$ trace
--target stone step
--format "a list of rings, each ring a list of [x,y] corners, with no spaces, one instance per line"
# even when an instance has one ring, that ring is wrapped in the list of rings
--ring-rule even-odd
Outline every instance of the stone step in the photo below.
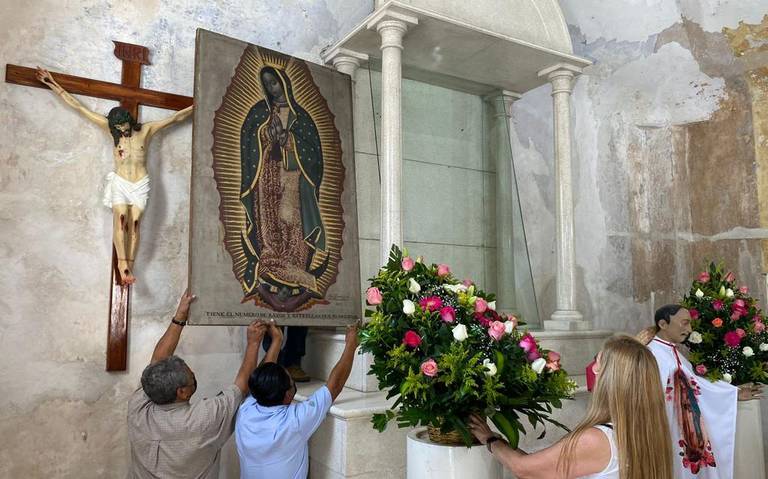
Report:
[[[393,401],[387,400],[385,392],[363,392],[345,388],[332,406],[329,415],[312,437],[310,441],[310,476],[314,479],[336,479],[353,477],[363,479],[400,479],[405,477],[406,436],[409,429],[399,429],[393,422],[383,434],[372,428],[371,419],[373,414],[383,412],[389,408]],[[297,385],[296,401],[305,400],[313,392],[324,384],[321,380]]]

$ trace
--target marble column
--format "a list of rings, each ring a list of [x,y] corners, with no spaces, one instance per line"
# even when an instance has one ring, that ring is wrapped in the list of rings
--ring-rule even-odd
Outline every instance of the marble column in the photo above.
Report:
[[[583,319],[582,314],[577,310],[575,294],[574,212],[572,190],[572,173],[571,164],[572,136],[570,120],[570,105],[574,79],[581,72],[581,68],[566,64],[558,64],[539,72],[539,76],[546,76],[552,87],[554,128],[556,248],[556,309],[549,320],[544,320],[544,328],[551,330],[585,330],[591,328],[591,322]]]
[[[511,117],[512,103],[521,96],[512,92],[502,91],[488,96],[485,100],[490,106],[490,112],[493,117],[489,125],[488,135],[490,159],[496,168],[495,183],[496,196],[495,200],[496,214],[492,220],[496,222],[496,258],[497,272],[496,279],[497,311],[501,313],[520,314],[516,296],[516,287],[514,225],[515,204],[517,200],[512,169],[510,142],[508,131],[508,123]]]
[[[403,38],[409,26],[418,24],[418,19],[387,10],[383,10],[368,23],[367,27],[378,32],[381,39],[382,64],[381,71],[382,84],[381,89],[381,212],[380,239],[380,264],[387,263],[390,249],[393,244],[403,247],[402,209],[402,113],[401,98]]]
[[[335,69],[350,76],[354,85],[356,72],[362,63],[368,61],[368,55],[343,48],[335,48],[322,55],[324,61],[328,64],[332,64]]]

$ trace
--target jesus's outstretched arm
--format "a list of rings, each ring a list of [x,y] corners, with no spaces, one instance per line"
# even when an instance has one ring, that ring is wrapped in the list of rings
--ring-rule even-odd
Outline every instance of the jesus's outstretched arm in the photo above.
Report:
[[[84,106],[55,81],[49,71],[39,67],[37,69],[37,78],[43,83],[53,90],[65,103],[77,111],[87,119],[104,129],[108,129],[108,122],[106,117],[90,110]]]

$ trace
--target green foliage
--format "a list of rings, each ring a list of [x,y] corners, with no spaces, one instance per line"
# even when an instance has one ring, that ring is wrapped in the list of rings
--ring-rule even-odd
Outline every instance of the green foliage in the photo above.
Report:
[[[554,407],[561,407],[561,400],[572,396],[576,386],[559,367],[559,355],[541,348],[532,336],[519,327],[524,324],[516,318],[497,314],[493,307],[494,295],[485,292],[473,285],[463,286],[444,268],[408,258],[394,245],[387,263],[369,283],[381,293],[381,301],[370,305],[365,316],[370,319],[360,332],[361,350],[373,354],[373,363],[369,372],[377,378],[381,389],[388,391],[388,397],[396,399],[394,409],[373,416],[373,427],[382,432],[389,421],[395,420],[400,427],[430,425],[446,430],[457,430],[469,445],[472,439],[465,424],[469,414],[479,412],[489,416],[512,443],[516,443],[520,433],[525,431],[519,418],[524,417],[532,424],[551,424],[564,427],[549,417]],[[460,325],[466,329],[466,338],[456,339],[454,330]],[[453,322],[442,319],[443,308],[450,308],[453,314]],[[413,302],[413,314],[404,313],[404,302]],[[418,343],[406,344],[406,334],[420,338]],[[528,355],[520,344],[524,339],[530,345]],[[506,322],[508,329],[499,335],[500,329]],[[477,313],[485,302],[489,307]],[[412,286],[414,281],[418,284],[418,291]],[[538,374],[531,365],[537,365]]]

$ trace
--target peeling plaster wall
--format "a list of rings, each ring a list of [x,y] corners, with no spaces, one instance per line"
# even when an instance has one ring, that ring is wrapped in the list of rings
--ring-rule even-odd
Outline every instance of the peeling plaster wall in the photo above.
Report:
[[[752,118],[766,107],[756,78],[764,74],[765,56],[739,55],[722,28],[736,28],[740,21],[759,24],[768,12],[768,0],[730,1],[625,0],[619,3],[596,0],[560,0],[577,54],[595,61],[577,81],[573,94],[574,155],[573,159],[578,307],[597,327],[634,332],[649,324],[652,307],[674,300],[686,292],[692,277],[709,259],[724,260],[757,295],[765,299],[763,239],[768,238],[761,189],[757,178],[764,167],[754,145],[765,143],[763,127]],[[530,91],[514,105],[512,125],[513,149],[540,307],[545,319],[554,311],[554,192],[550,86]]]
[[[48,91],[0,83],[0,260],[0,383],[0,478],[74,477],[83,478],[124,477],[128,461],[125,419],[127,397],[138,385],[139,378],[186,282],[191,124],[178,127],[154,137],[149,153],[152,188],[137,264],[138,285],[133,290],[129,345],[129,370],[123,374],[104,373],[112,215],[100,203],[104,175],[112,169],[109,139],[62,104]],[[55,71],[110,81],[120,81],[120,62],[112,56],[112,39],[145,45],[151,49],[152,66],[144,68],[143,85],[147,88],[192,95],[195,28],[202,27],[318,62],[321,48],[336,41],[373,9],[373,0],[268,0],[259,2],[168,0],[114,1],[78,0],[67,2],[44,0],[25,2],[0,1],[0,58],[3,64],[41,65]],[[239,365],[245,341],[243,328],[201,327],[186,329],[178,353],[187,360],[201,382],[197,398],[214,394],[232,381]],[[237,477],[237,459],[230,443],[221,464],[226,477]],[[114,104],[85,97],[83,103],[104,113]],[[142,121],[164,117],[168,112],[144,107]]]
[[[691,280],[709,260],[724,261],[766,305],[766,284],[762,273],[768,271],[768,15],[768,0],[625,0],[617,3],[594,0],[560,0],[577,54],[595,61],[577,81],[573,94],[573,164],[578,307],[597,328],[633,333],[651,324],[654,307],[677,301],[688,290]],[[528,93],[514,105],[511,136],[539,306],[544,319],[555,309],[554,206],[551,87],[545,86]]]

